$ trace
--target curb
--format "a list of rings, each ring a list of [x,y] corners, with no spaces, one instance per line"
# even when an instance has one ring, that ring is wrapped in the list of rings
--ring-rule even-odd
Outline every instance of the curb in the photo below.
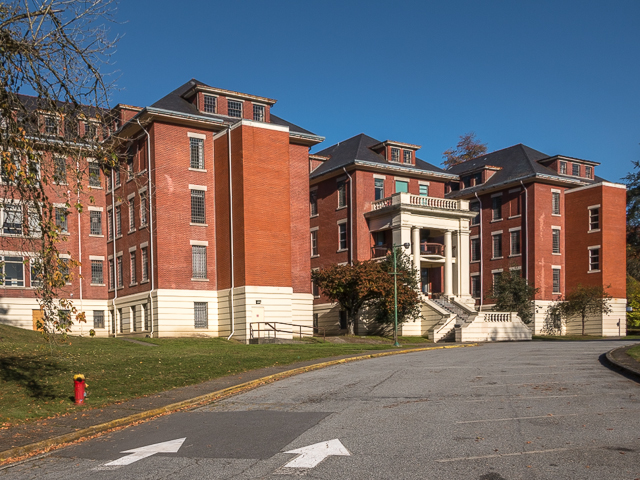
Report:
[[[21,457],[40,452],[47,452],[68,443],[76,441],[118,427],[125,427],[133,423],[154,417],[206,403],[210,403],[232,395],[238,394],[291,376],[336,365],[344,364],[356,361],[401,354],[443,349],[474,347],[479,345],[473,342],[473,344],[451,345],[400,350],[364,355],[329,361],[290,370],[267,376],[237,385],[179,402],[114,420],[34,443],[0,452],[0,465],[15,457]]]
[[[637,345],[630,345],[618,347],[613,349],[606,353],[605,357],[608,363],[615,368],[622,371],[622,372],[632,376],[637,380],[640,380],[640,367],[638,368],[632,367],[619,362],[614,358],[614,354],[623,349],[628,349],[632,347],[637,346]]]

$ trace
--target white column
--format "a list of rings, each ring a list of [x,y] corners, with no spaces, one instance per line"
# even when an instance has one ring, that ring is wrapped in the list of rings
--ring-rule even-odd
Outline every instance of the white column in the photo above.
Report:
[[[420,246],[420,227],[412,227],[412,245],[413,265],[417,272],[418,288],[422,291],[420,283],[421,279],[421,275]]]
[[[444,295],[448,297],[453,296],[453,278],[452,245],[452,232],[449,230],[444,233],[445,251],[445,258],[444,281]]]

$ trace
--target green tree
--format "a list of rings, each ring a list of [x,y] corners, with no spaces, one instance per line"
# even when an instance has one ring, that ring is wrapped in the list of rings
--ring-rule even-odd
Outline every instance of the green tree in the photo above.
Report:
[[[487,144],[484,144],[477,140],[475,132],[469,132],[459,137],[460,139],[455,148],[451,148],[442,153],[445,160],[441,163],[447,168],[451,168],[453,166],[484,154],[487,152]]]
[[[567,322],[571,321],[576,318],[581,321],[582,331],[582,335],[586,335],[586,320],[589,315],[598,314],[609,314],[612,310],[610,305],[611,297],[603,286],[584,286],[580,284],[563,298],[552,304],[549,308],[549,314],[558,314]]]
[[[627,304],[632,310],[626,314],[628,328],[640,328],[640,282],[630,275],[628,273],[627,278]]]
[[[492,298],[496,298],[496,303],[492,310],[497,311],[515,311],[524,323],[528,324],[533,320],[534,309],[532,300],[539,289],[529,285],[528,281],[521,276],[521,270],[510,270],[501,273],[492,289]]]
[[[105,168],[117,164],[111,143],[103,142],[113,124],[107,113],[110,88],[101,72],[115,46],[104,26],[113,13],[112,0],[13,0],[0,3],[0,173],[3,178],[2,192],[4,203],[13,203],[15,236],[12,251],[20,238],[20,249],[36,254],[27,261],[37,281],[37,292],[44,319],[39,326],[48,333],[67,332],[72,324],[71,311],[82,321],[82,312],[76,312],[71,301],[65,299],[65,286],[80,259],[61,260],[60,253],[67,253],[63,243],[66,239],[66,218],[72,209],[81,214],[84,206],[92,201],[91,193],[85,189],[89,175],[89,157]]]
[[[640,161],[634,161],[633,164],[634,171],[629,173],[624,177],[627,187],[627,273],[637,280],[640,280]]]

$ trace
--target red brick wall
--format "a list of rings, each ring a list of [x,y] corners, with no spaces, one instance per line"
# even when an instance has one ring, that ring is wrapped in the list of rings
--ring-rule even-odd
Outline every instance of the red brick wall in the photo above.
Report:
[[[289,144],[290,177],[289,181],[291,190],[290,200],[291,222],[291,273],[293,290],[297,293],[311,293],[310,278],[310,258],[311,252],[309,236],[309,182],[308,159],[308,148],[304,146]]]

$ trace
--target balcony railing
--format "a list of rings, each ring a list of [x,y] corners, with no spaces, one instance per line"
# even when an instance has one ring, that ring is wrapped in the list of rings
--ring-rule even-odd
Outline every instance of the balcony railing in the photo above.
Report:
[[[420,251],[421,255],[433,255],[444,256],[444,245],[435,243],[428,243],[424,242],[420,244]]]
[[[450,210],[469,210],[468,201],[464,200],[455,200],[410,194],[406,193],[396,193],[389,197],[372,202],[371,206],[372,212],[389,206],[405,204],[417,206]]]

